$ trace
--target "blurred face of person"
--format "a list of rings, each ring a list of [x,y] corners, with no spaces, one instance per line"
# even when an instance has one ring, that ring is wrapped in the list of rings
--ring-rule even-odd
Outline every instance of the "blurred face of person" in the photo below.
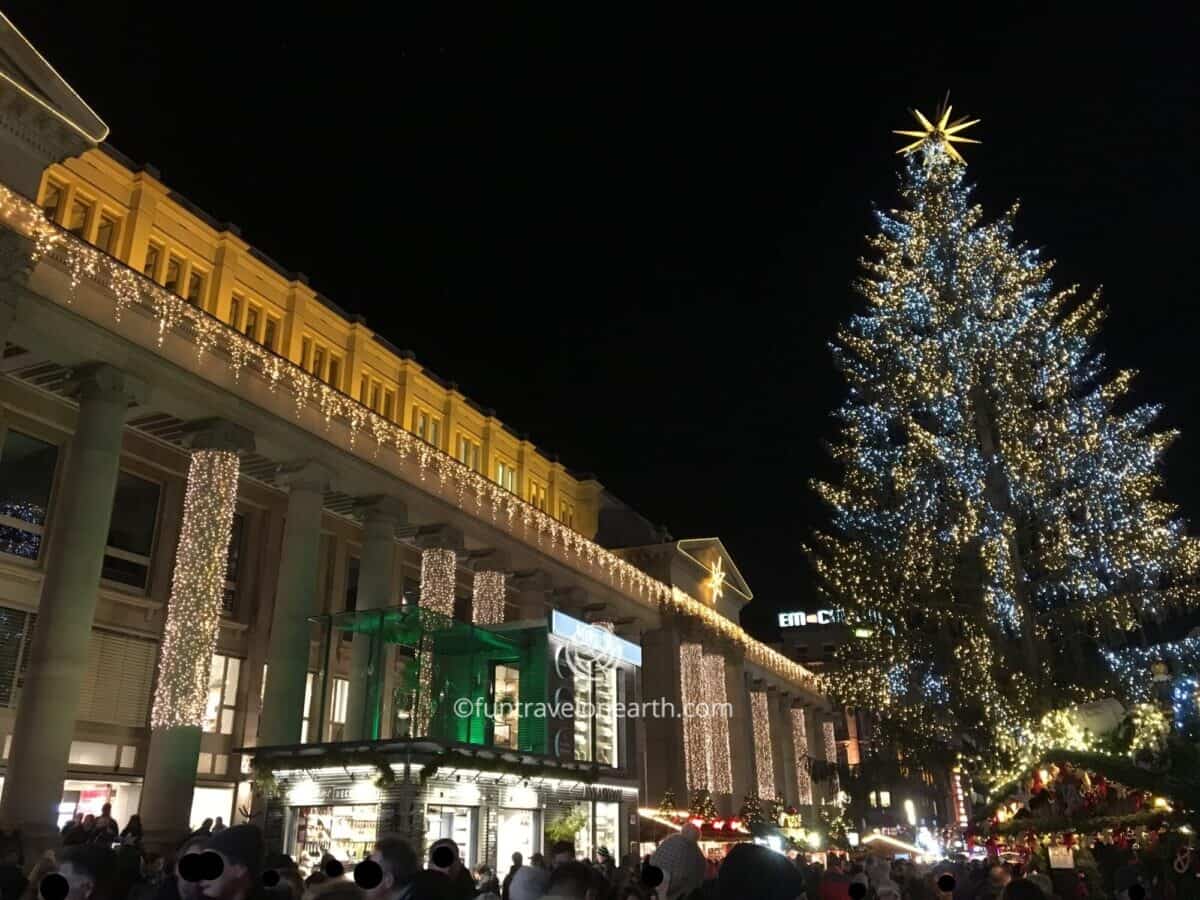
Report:
[[[234,898],[243,897],[250,893],[250,874],[248,869],[245,865],[230,860],[226,855],[218,853],[221,857],[223,865],[220,876],[212,880],[203,880],[199,881],[201,895],[209,900],[234,900]]]
[[[995,885],[1001,887],[1006,886],[1011,880],[1011,875],[1005,867],[1001,866],[993,866],[989,872],[989,880]]]
[[[69,891],[65,900],[89,900],[94,892],[95,886],[91,875],[79,870],[70,862],[64,862],[58,869],[59,874],[66,880]]]

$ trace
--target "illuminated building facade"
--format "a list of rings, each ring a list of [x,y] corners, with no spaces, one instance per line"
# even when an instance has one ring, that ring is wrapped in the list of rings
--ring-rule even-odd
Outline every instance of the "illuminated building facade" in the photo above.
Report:
[[[472,860],[495,860],[505,851],[487,836],[517,822],[536,847],[547,816],[583,813],[586,842],[629,843],[631,811],[669,785],[683,798],[692,785],[730,786],[730,803],[747,789],[754,753],[746,728],[750,690],[769,692],[768,738],[791,734],[790,710],[818,703],[808,671],[749,637],[735,622],[740,579],[730,559],[703,541],[690,549],[692,572],[660,568],[655,553],[683,553],[685,544],[611,553],[599,532],[607,495],[595,479],[573,473],[485,410],[245,241],[236,227],[208,215],[105,143],[107,127],[10,24],[0,16],[0,375],[0,720],[4,765],[0,820],[21,828],[29,848],[53,842],[62,819],[111,801],[119,820],[139,811],[151,842],[170,843],[205,816],[265,815],[273,842],[320,846],[337,831],[355,846],[379,829],[461,838]],[[469,697],[580,695],[599,701],[682,696],[682,644],[698,646],[697,697],[733,704],[730,724],[696,723],[691,715],[632,723],[562,714],[539,737],[507,715],[448,730],[446,675],[455,670]],[[604,666],[596,650],[629,645],[645,653],[641,665]],[[788,798],[795,759],[773,749],[777,789]],[[488,651],[467,666],[453,639]],[[571,658],[574,670],[544,665],[546,656]],[[685,773],[684,737],[698,752]],[[299,756],[316,778],[297,778]],[[532,640],[540,652],[511,655]]]

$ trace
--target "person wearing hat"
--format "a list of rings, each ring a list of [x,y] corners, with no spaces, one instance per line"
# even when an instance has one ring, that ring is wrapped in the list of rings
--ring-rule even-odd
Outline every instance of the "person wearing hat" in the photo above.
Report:
[[[451,838],[442,838],[434,842],[430,847],[427,869],[440,872],[448,878],[452,886],[451,896],[459,900],[471,900],[475,897],[476,889],[474,880],[462,861],[457,843]]]
[[[206,851],[214,852],[220,857],[223,865],[218,877],[200,882],[203,896],[209,900],[246,900],[256,894],[262,870],[265,850],[262,832],[257,826],[244,824],[232,827],[211,836],[207,843]]]

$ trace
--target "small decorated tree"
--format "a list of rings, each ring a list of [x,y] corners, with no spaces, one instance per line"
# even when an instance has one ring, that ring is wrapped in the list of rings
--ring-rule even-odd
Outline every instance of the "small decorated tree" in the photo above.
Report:
[[[768,808],[768,819],[771,824],[776,825],[780,824],[782,818],[786,810],[785,805],[781,799],[776,798],[769,801]]]
[[[670,818],[676,814],[678,807],[676,799],[672,791],[668,788],[664,793],[658,808],[659,815],[663,818]]]
[[[758,824],[763,824],[765,820],[760,800],[757,794],[751,793],[746,796],[743,804],[739,813],[739,818],[748,826],[752,826]]]
[[[699,818],[709,821],[719,817],[713,800],[710,791],[706,789],[698,789],[693,793],[689,807],[689,818]]]

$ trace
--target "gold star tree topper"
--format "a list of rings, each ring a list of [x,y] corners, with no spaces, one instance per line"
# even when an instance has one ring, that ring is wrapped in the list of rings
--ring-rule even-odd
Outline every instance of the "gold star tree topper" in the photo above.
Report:
[[[979,119],[968,119],[964,117],[952,122],[950,119],[952,108],[947,102],[942,108],[935,124],[918,110],[909,110],[923,130],[894,130],[895,134],[918,139],[899,149],[898,154],[909,154],[921,148],[928,142],[938,143],[951,158],[964,165],[965,161],[953,144],[958,143],[980,144],[980,141],[961,136],[960,132],[978,123]]]

